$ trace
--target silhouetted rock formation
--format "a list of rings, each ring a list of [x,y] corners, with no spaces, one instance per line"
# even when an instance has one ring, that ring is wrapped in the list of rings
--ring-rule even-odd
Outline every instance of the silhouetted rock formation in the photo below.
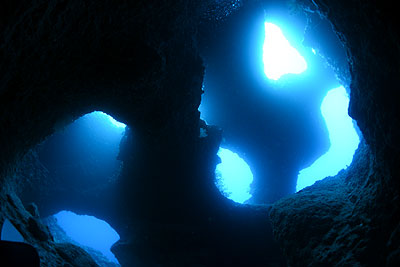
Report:
[[[303,1],[302,8],[328,18],[345,46],[347,52],[351,76],[351,99],[349,113],[356,120],[365,139],[356,154],[351,167],[334,177],[328,178],[287,198],[278,201],[273,207],[271,214],[275,235],[282,247],[291,266],[398,266],[400,258],[398,237],[399,233],[399,169],[398,165],[400,148],[398,141],[399,134],[399,93],[397,89],[399,63],[399,32],[395,27],[398,16],[391,5],[383,2],[367,1],[322,1]]]
[[[25,266],[40,267],[40,261],[39,256],[35,248],[25,243],[6,241],[0,241],[0,252],[1,264],[6,267],[13,266]]]
[[[100,252],[92,248],[79,244],[70,238],[60,226],[58,225],[57,220],[53,215],[47,218],[41,220],[47,227],[48,225],[49,230],[53,237],[54,241],[60,245],[60,247],[65,246],[67,244],[71,244],[75,246],[78,246],[82,248],[87,252],[100,267],[115,267],[119,266],[118,264],[110,261]],[[98,234],[101,235],[101,233]]]
[[[5,218],[7,218],[21,234],[27,244],[1,241],[0,246],[1,266],[39,266],[39,256],[40,258],[40,266],[98,266],[90,256],[90,255],[81,248],[75,245],[68,243],[55,243],[47,227],[43,225],[37,212],[30,213],[36,209],[32,205],[28,208],[29,213],[24,207],[18,197],[13,192],[8,185],[4,185],[0,193],[1,208],[0,227],[1,229]]]
[[[97,266],[88,253],[72,244],[57,244],[39,218],[39,213],[34,206],[24,207],[17,195],[25,202],[34,201],[43,217],[67,207],[105,220],[122,236],[112,249],[122,266],[285,266],[285,261],[272,236],[272,230],[268,216],[270,208],[265,205],[236,205],[222,196],[214,184],[215,167],[218,162],[217,152],[222,138],[221,130],[200,120],[199,107],[205,68],[200,53],[204,48],[204,39],[213,39],[207,34],[249,1],[111,1],[19,0],[0,4],[0,222],[9,219],[28,243],[37,250],[42,266]],[[351,93],[350,114],[356,120],[365,139],[357,153],[356,159],[348,170],[276,203],[270,213],[275,235],[289,264],[293,266],[347,265],[362,266],[396,266],[400,258],[399,229],[399,119],[399,33],[395,23],[397,18],[392,6],[377,1],[313,0],[299,1],[301,10],[311,13],[315,22],[320,14],[329,20],[346,48],[349,72],[343,58],[336,62],[329,60],[331,49],[323,51],[342,81],[349,82]],[[88,192],[80,189],[63,195],[53,202],[58,182],[48,175],[35,154],[34,146],[78,117],[95,110],[102,110],[128,125],[129,129],[122,141],[119,159],[124,162],[121,174],[115,182]],[[292,168],[288,173],[289,189],[282,187],[276,195],[280,197],[292,191],[294,174]],[[265,187],[256,194],[254,203],[267,203]],[[208,136],[200,138],[200,127],[206,129]],[[258,184],[267,185],[266,181],[260,178]],[[268,4],[268,0],[255,2]]]

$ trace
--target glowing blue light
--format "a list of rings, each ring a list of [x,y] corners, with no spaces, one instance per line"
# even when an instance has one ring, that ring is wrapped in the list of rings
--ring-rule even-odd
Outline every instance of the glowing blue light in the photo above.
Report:
[[[311,185],[315,182],[329,176],[335,176],[341,169],[346,168],[351,164],[354,153],[358,146],[359,142],[359,138],[353,124],[352,118],[348,116],[348,109],[349,99],[347,94],[345,88],[341,86],[328,92],[321,105],[321,111],[328,129],[330,141],[330,148],[328,152],[319,158],[309,167],[300,171],[297,183],[296,192],[307,186]]]
[[[316,55],[316,50],[313,48],[311,49],[313,54]]]
[[[120,238],[117,232],[106,222],[96,218],[96,217],[84,215],[78,215],[72,212],[68,211],[62,211],[53,216],[55,216],[60,227],[65,231],[68,236],[76,242],[84,246],[90,247],[101,252],[105,256],[111,261],[117,263],[118,262],[114,255],[110,250],[111,246]]]
[[[265,39],[263,48],[263,52],[264,72],[268,78],[274,80],[278,80],[282,76],[290,73],[295,74],[299,74],[303,72],[307,69],[307,64],[305,60],[295,48],[291,46],[289,42],[285,37],[279,27],[271,23],[265,22]]]
[[[119,128],[124,128],[127,126],[123,123],[119,122],[116,120],[111,116],[103,112],[99,111],[98,111],[94,113],[98,113],[100,115],[107,117],[108,120],[115,126]]]
[[[230,199],[234,201],[239,203],[243,203],[251,197],[250,190],[250,185],[253,180],[253,176],[249,166],[248,166],[246,162],[235,153],[227,149],[219,148],[218,155],[221,159],[221,163],[217,165],[216,170],[216,175],[217,185],[224,195]]]

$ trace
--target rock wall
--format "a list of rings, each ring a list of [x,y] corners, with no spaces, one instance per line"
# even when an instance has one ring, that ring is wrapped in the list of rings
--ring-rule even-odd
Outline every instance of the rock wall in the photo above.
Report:
[[[34,146],[78,117],[94,110],[103,110],[129,126],[132,131],[127,133],[120,153],[125,165],[118,183],[80,207],[81,211],[106,220],[119,232],[121,239],[112,249],[124,266],[285,266],[280,252],[274,243],[268,218],[269,206],[237,206],[222,197],[214,185],[214,170],[218,160],[216,156],[222,132],[200,121],[198,109],[201,99],[204,69],[196,41],[199,35],[240,7],[237,1],[125,1],[27,1],[21,0],[0,4],[0,182],[0,221],[7,217],[38,252],[43,266],[61,266],[67,263],[77,266],[90,266],[95,264],[85,252],[70,245],[56,245],[36,214],[27,212],[15,193],[25,180],[39,192],[43,189],[39,177],[46,177],[45,172],[33,172],[35,177],[30,180],[17,171],[23,159]],[[270,213],[275,236],[281,245],[290,266],[332,266],[396,266],[399,261],[399,155],[399,112],[398,108],[399,34],[395,26],[397,17],[392,5],[384,2],[355,0],[347,1],[316,0],[299,2],[301,10],[327,17],[346,48],[350,71],[350,80],[341,64],[337,65],[339,75],[346,81],[351,80],[350,115],[356,119],[365,139],[358,152],[354,163],[348,170],[276,203]],[[200,126],[207,130],[207,138],[199,138]]]
[[[399,130],[399,94],[397,89],[399,64],[399,33],[395,26],[397,18],[392,5],[386,2],[368,1],[299,1],[302,9],[329,19],[347,50],[347,56],[350,67],[351,81],[350,85],[351,95],[349,114],[356,119],[365,140],[360,146],[350,167],[345,171],[340,172],[336,177],[330,177],[294,195],[278,201],[273,207],[270,214],[274,230],[274,234],[282,248],[290,266],[398,266],[400,259],[398,238],[399,220],[399,146],[398,142]],[[342,69],[339,74],[344,74]]]
[[[26,210],[22,203],[17,196],[13,193],[14,189],[10,188],[13,185],[4,185],[1,190],[0,199],[1,203],[0,218],[0,223],[1,229],[5,218],[9,219],[16,229],[20,232],[23,237],[25,242],[35,248],[40,258],[41,266],[98,266],[88,253],[78,246],[68,243],[56,243],[48,228],[42,224],[36,205],[29,205]],[[9,248],[13,246],[1,240],[1,249],[6,251],[9,249],[9,255],[4,255],[2,250],[0,255],[4,256],[0,260],[2,265],[7,266],[16,266],[21,258],[27,261],[22,264],[29,266],[36,266],[36,261],[29,257],[23,254],[15,258],[9,257],[18,250]],[[14,243],[14,245],[22,246]]]
[[[1,7],[0,68],[0,181],[3,187],[1,206],[12,207],[6,203],[8,195],[30,190],[29,198],[37,202],[44,215],[55,210],[54,205],[60,210],[69,207],[79,208],[79,213],[94,215],[109,222],[122,238],[112,249],[122,266],[217,266],[227,264],[239,266],[284,265],[280,252],[273,240],[266,207],[240,207],[222,197],[214,184],[214,172],[218,159],[216,155],[221,137],[220,131],[200,121],[198,108],[201,99],[204,68],[196,46],[196,33],[202,20],[204,28],[213,23],[212,13],[219,20],[237,8],[228,3],[208,1],[132,1],[70,2],[61,0],[40,1],[17,1]],[[95,110],[102,110],[128,125],[131,130],[122,143],[120,157],[125,164],[117,184],[86,196],[79,190],[70,194],[71,201],[51,203],[52,179],[41,167],[32,149],[37,144],[78,117]],[[38,249],[42,266],[62,266],[63,261],[71,262],[74,255],[82,255],[82,250],[55,244],[46,233],[46,241],[29,234],[25,228],[19,228],[23,235],[31,237],[27,241]],[[2,216],[19,225],[32,216],[10,218],[10,213],[2,212]],[[199,138],[200,126],[207,130],[207,138]],[[38,220],[34,220],[39,228],[46,228]],[[91,266],[74,262],[72,266]],[[21,203],[18,210],[24,210]]]

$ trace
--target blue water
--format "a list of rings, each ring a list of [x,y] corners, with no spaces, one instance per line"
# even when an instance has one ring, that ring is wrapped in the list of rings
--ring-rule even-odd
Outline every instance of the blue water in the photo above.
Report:
[[[54,215],[59,225],[71,239],[80,244],[94,249],[99,251],[112,262],[118,263],[118,262],[114,255],[110,250],[111,246],[120,238],[117,232],[107,223],[93,216],[82,215],[78,215],[70,211],[62,211]]]
[[[90,188],[113,181],[121,169],[121,161],[117,160],[119,152],[119,146],[125,131],[125,125],[116,121],[110,116],[100,111],[96,111],[85,115],[78,119],[61,131],[57,132],[46,140],[40,147],[39,152],[39,156],[42,163],[49,172],[49,175],[57,178],[61,182],[60,186],[67,188],[73,187],[77,184],[82,184],[83,187]]]
[[[24,242],[24,239],[17,229],[14,227],[8,219],[5,219],[1,232],[1,240],[8,241],[20,242]]]
[[[307,186],[311,185],[316,181],[326,177],[335,175],[341,170],[351,164],[353,155],[359,144],[359,138],[354,126],[353,121],[348,115],[348,109],[349,99],[344,88],[341,86],[329,91],[323,101],[321,107],[321,112],[329,134],[330,146],[329,151],[316,160],[311,166],[300,171],[297,183],[296,192]],[[265,38],[263,48],[263,52],[264,72],[267,78],[273,81],[277,84],[283,76],[290,74],[299,76],[304,74],[308,67],[306,60],[294,46],[298,38],[290,38],[291,43],[286,37],[280,27],[270,22],[265,22]],[[238,203],[243,203],[251,197],[250,190],[250,185],[253,179],[252,173],[246,162],[236,154],[224,148],[220,148],[218,154],[223,162],[216,167],[217,185],[224,195]],[[309,56],[318,56],[317,51],[313,48],[306,48],[311,50]],[[318,78],[318,73],[314,72],[311,74]],[[287,34],[290,27],[286,27],[285,31]],[[324,84],[323,80],[315,82]],[[321,88],[322,92],[328,88]],[[207,114],[207,112],[201,114]]]
[[[300,190],[307,186],[312,185],[314,182],[329,176],[333,176],[351,164],[354,153],[358,146],[359,142],[359,138],[354,126],[353,121],[348,114],[348,109],[349,99],[344,86],[330,90],[324,99],[321,106],[321,112],[325,121],[329,134],[330,144],[330,148],[328,152],[319,158],[309,167],[300,171],[297,182],[296,191]],[[307,64],[305,60],[297,50],[287,40],[278,26],[265,21],[265,41],[263,49],[264,70],[267,77],[273,80],[277,80],[286,74],[300,74],[307,69]],[[312,53],[316,56],[316,50],[312,48]]]
[[[220,148],[217,155],[221,158],[221,163],[217,165],[216,170],[216,182],[218,187],[223,194],[228,198],[238,203],[243,203],[251,197],[250,190],[250,185],[253,180],[253,175],[247,163],[235,153],[229,150],[224,148]]]
[[[319,158],[309,167],[300,171],[297,182],[296,191],[300,190],[307,186],[311,185],[317,181],[329,176],[334,176],[341,170],[345,168],[351,164],[355,150],[356,150],[360,141],[354,126],[352,118],[348,114],[348,110],[349,98],[344,87],[340,85],[340,87],[330,90],[324,99],[321,106],[321,112],[325,121],[329,133],[330,147],[328,152]]]
[[[121,162],[116,159],[119,152],[119,145],[124,133],[126,125],[117,121],[109,115],[100,111],[96,111],[85,115],[78,119],[62,131],[57,133],[53,136],[43,145],[41,153],[41,160],[51,174],[55,176],[67,186],[72,186],[78,182],[88,187],[92,185],[95,186],[106,183],[114,178],[120,169]],[[99,251],[111,261],[117,263],[115,256],[111,253],[110,248],[119,238],[117,232],[110,227],[107,223],[92,216],[78,215],[70,211],[62,211],[55,215],[61,228],[63,228],[67,235],[76,242],[85,246],[90,247]]]
[[[118,128],[125,129],[126,126],[127,125],[116,120],[111,116],[103,112],[99,111],[96,111],[92,113],[91,112],[92,116],[98,116],[99,118],[104,117],[102,118],[106,119],[113,124],[113,126],[117,127]]]
[[[116,120],[111,116],[101,111],[95,111],[93,112],[85,115],[79,119],[77,120],[90,120],[97,124],[101,129],[102,131],[115,132],[123,132],[126,126],[127,125]]]

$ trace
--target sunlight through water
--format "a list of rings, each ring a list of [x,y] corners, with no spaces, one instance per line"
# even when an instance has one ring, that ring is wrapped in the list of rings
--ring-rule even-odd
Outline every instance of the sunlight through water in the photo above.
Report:
[[[1,232],[1,240],[11,241],[16,242],[24,242],[24,239],[17,229],[16,229],[8,219],[5,219],[3,223],[3,226]]]
[[[80,244],[94,249],[99,251],[112,262],[118,263],[118,262],[114,255],[110,250],[111,246],[117,241],[119,240],[119,235],[109,224],[93,216],[82,215],[78,215],[70,211],[62,211],[54,215],[57,220],[58,224],[66,233],[71,239]]]
[[[307,69],[307,64],[305,60],[295,48],[290,45],[289,41],[285,37],[282,32],[280,28],[274,24],[265,22],[265,39],[263,49],[263,53],[264,71],[266,75],[269,79],[276,80],[280,79],[283,75],[288,74],[299,74],[303,72]]]
[[[116,120],[111,116],[105,113],[100,111],[95,111],[97,112],[92,112],[99,115],[100,116],[102,116],[108,119],[113,125],[114,126],[118,127],[119,128],[124,128],[127,126],[123,123],[119,122]]]
[[[226,197],[238,203],[243,203],[251,197],[250,190],[250,185],[253,180],[253,175],[249,167],[246,162],[235,153],[227,149],[219,148],[218,155],[221,159],[221,163],[217,165],[216,170],[216,182],[218,187]]]
[[[340,87],[330,90],[324,99],[321,106],[321,112],[323,116],[329,133],[330,145],[329,151],[314,162],[311,166],[300,171],[298,178],[296,190],[297,191],[311,185],[317,181],[329,176],[334,176],[341,170],[351,164],[354,153],[358,146],[360,139],[354,127],[352,118],[348,114],[349,97],[344,87],[340,85]]]

